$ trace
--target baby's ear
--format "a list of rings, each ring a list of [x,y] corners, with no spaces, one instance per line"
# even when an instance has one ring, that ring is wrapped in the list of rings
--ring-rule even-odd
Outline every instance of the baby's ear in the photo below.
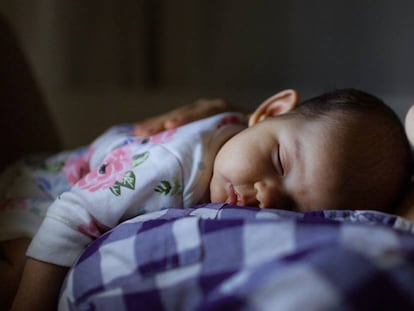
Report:
[[[284,90],[274,95],[261,104],[250,117],[249,122],[249,126],[254,125],[263,120],[269,117],[274,117],[285,113],[293,109],[297,105],[299,97],[297,91],[290,89]]]
[[[409,110],[405,118],[405,128],[406,134],[412,146],[414,146],[414,104]]]

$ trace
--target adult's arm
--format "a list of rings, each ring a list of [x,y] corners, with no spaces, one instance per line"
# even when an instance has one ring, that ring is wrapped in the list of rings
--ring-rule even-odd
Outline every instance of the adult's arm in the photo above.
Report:
[[[199,99],[188,105],[183,106],[163,114],[135,123],[135,134],[138,136],[148,136],[156,134],[162,131],[172,129],[191,122],[217,114],[230,111],[236,111],[224,99]]]

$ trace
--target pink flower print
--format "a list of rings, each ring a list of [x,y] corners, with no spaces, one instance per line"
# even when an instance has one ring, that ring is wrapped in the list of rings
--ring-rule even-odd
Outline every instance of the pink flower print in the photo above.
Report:
[[[239,116],[232,115],[234,116],[229,116],[222,119],[217,126],[217,129],[219,129],[224,126],[231,124],[241,124],[243,123]]]
[[[93,150],[91,147],[86,153],[81,156],[72,157],[67,159],[62,170],[62,172],[69,184],[73,185],[86,175],[89,171],[89,160],[91,153],[92,155]]]
[[[86,235],[94,238],[98,238],[99,237],[108,230],[109,230],[109,228],[92,219],[89,223],[90,224],[82,224],[77,227],[78,231]]]
[[[168,130],[160,133],[156,135],[150,137],[150,139],[149,143],[154,144],[161,144],[166,143],[172,140],[177,131],[176,127],[175,129]]]
[[[126,172],[131,169],[132,156],[129,144],[126,146],[122,147],[115,150],[107,157],[104,163],[94,170],[92,171],[79,181],[78,186],[82,189],[87,190],[91,192],[95,192],[101,189],[106,189],[112,187],[117,181],[121,182]]]

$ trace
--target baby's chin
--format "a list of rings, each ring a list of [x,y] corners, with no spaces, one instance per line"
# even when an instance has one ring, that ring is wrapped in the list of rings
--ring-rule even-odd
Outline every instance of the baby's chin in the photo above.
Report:
[[[210,199],[211,203],[222,203],[226,202],[227,198],[226,194],[219,190],[217,186],[213,184],[210,184]]]
[[[215,193],[210,191],[210,202],[213,203],[222,203],[226,202],[226,198],[222,198],[224,197],[218,195]]]

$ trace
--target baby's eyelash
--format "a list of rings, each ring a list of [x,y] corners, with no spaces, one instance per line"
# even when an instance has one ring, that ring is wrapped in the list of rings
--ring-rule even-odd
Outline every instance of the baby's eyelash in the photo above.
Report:
[[[280,153],[280,146],[279,144],[275,146],[272,156],[272,161],[275,168],[276,173],[281,176],[284,176],[284,168],[281,160]]]
[[[280,145],[278,145],[277,152],[278,164],[280,168],[280,172],[281,176],[284,176],[284,168],[281,158]]]

